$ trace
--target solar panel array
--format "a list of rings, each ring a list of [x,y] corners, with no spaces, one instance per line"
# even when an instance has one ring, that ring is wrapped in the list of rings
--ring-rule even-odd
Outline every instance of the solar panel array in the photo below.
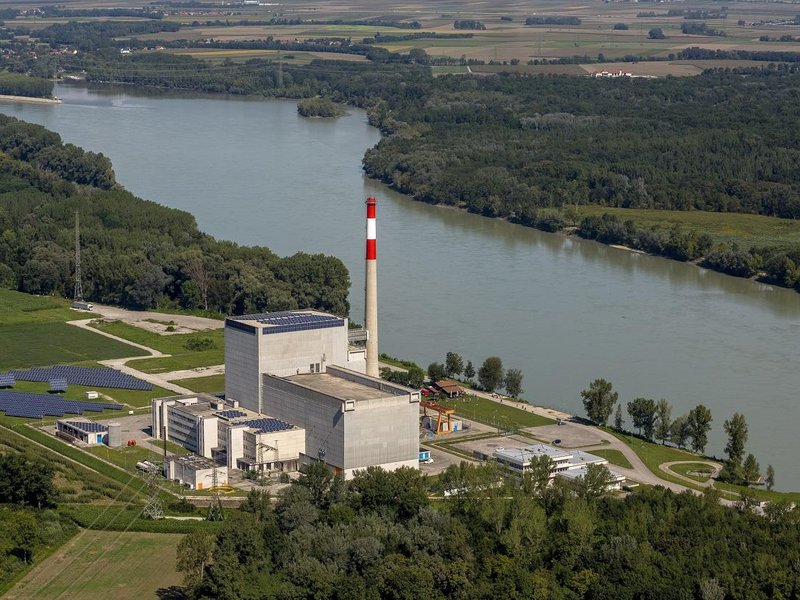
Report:
[[[12,374],[0,374],[0,387],[12,387],[16,384],[16,380]]]
[[[228,318],[232,320],[253,320],[269,326],[261,331],[263,335],[290,332],[344,326],[344,320],[333,315],[286,311],[269,313],[260,313]]]
[[[68,387],[67,378],[57,378],[49,380],[50,391],[57,392],[65,392]]]
[[[217,413],[218,415],[228,419],[248,416],[246,413],[239,410],[224,410]]]
[[[19,381],[48,382],[55,379],[65,379],[68,384],[84,386],[149,391],[153,389],[151,384],[113,369],[101,367],[85,367],[56,365],[49,368],[33,368],[29,370],[12,370],[7,374]]]
[[[108,429],[108,427],[99,423],[82,421],[67,421],[66,424],[85,432],[91,433],[106,432]]]
[[[0,411],[5,412],[6,416],[32,418],[42,418],[46,416],[62,416],[66,414],[82,414],[87,411],[100,412],[106,409],[115,410],[122,410],[122,405],[111,403],[98,403],[66,400],[48,395],[4,390],[0,390]]]
[[[261,433],[281,431],[292,429],[292,425],[278,419],[272,418],[260,418],[240,423],[256,429]]]

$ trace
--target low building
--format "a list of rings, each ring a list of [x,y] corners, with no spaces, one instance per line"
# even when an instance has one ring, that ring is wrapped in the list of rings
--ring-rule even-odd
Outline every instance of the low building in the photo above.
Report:
[[[558,472],[556,476],[561,477],[570,481],[577,481],[583,478],[587,471],[587,465],[584,465]],[[611,478],[607,486],[607,491],[616,491],[621,489],[623,484],[625,481],[625,476],[608,469]]]
[[[320,460],[349,479],[357,470],[375,466],[388,470],[404,467],[419,468],[419,391],[411,389],[330,364],[325,372],[298,374],[286,377],[264,374],[262,382],[264,412],[284,421],[294,424],[305,429],[305,443],[304,462]]]
[[[483,460],[493,458],[513,472],[521,474],[527,473],[530,468],[531,462],[541,456],[548,456],[553,464],[553,473],[568,469],[574,453],[543,444],[538,444],[521,448],[497,448],[492,455],[487,455],[481,452],[476,451],[475,456]]]
[[[63,438],[76,440],[88,445],[94,445],[106,443],[108,438],[108,426],[85,419],[71,419],[67,420],[58,420],[56,425],[57,435]]]
[[[187,455],[185,456],[174,456],[168,457],[165,463],[165,477],[175,482],[195,490],[211,489],[214,485],[221,486],[228,484],[228,467],[218,465],[211,459],[195,455]],[[216,483],[214,480],[216,469]]]
[[[238,406],[230,406],[218,398],[205,394],[158,398],[152,401],[152,416],[153,438],[166,439],[200,456],[213,459],[229,468],[264,471],[289,471],[296,470],[300,454],[305,451],[305,434],[303,430],[289,423],[247,410]]]
[[[465,390],[461,387],[454,380],[448,379],[433,382],[434,388],[440,393],[449,398],[453,398],[461,396],[465,394]]]

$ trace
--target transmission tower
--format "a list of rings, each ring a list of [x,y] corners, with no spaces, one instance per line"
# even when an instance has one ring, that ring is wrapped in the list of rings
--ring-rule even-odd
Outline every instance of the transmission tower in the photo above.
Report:
[[[224,517],[218,484],[218,473],[216,463],[215,463],[212,469],[212,488],[214,492],[214,498],[210,504],[207,516],[207,521],[222,521]]]
[[[163,506],[160,495],[160,488],[157,481],[160,479],[160,474],[157,468],[148,472],[147,477],[147,486],[149,494],[148,502],[143,510],[143,516],[148,519],[159,520],[164,518]]]
[[[75,216],[75,264],[76,262],[75,273],[74,302],[84,302],[82,287],[80,243],[79,218],[79,214],[76,209]]]

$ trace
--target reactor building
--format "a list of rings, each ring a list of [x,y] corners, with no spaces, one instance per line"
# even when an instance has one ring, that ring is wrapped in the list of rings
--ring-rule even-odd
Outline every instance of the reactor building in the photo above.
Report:
[[[375,198],[367,200],[367,239],[365,293],[365,329],[349,329],[348,319],[315,310],[297,310],[228,317],[225,321],[225,400],[204,394],[154,399],[152,403],[152,434],[157,439],[165,438],[229,468],[263,471],[289,471],[312,461],[320,461],[349,479],[359,469],[375,466],[390,470],[402,467],[419,467],[419,412],[420,392],[378,378]]]

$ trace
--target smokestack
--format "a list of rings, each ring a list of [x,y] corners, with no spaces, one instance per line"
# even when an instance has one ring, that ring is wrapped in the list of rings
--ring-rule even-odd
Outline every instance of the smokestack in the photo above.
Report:
[[[366,374],[373,377],[379,377],[378,354],[378,320],[377,297],[377,259],[376,236],[376,201],[374,197],[369,197],[366,203],[367,209],[366,234],[366,267],[365,290],[365,328],[368,334],[366,345]]]

